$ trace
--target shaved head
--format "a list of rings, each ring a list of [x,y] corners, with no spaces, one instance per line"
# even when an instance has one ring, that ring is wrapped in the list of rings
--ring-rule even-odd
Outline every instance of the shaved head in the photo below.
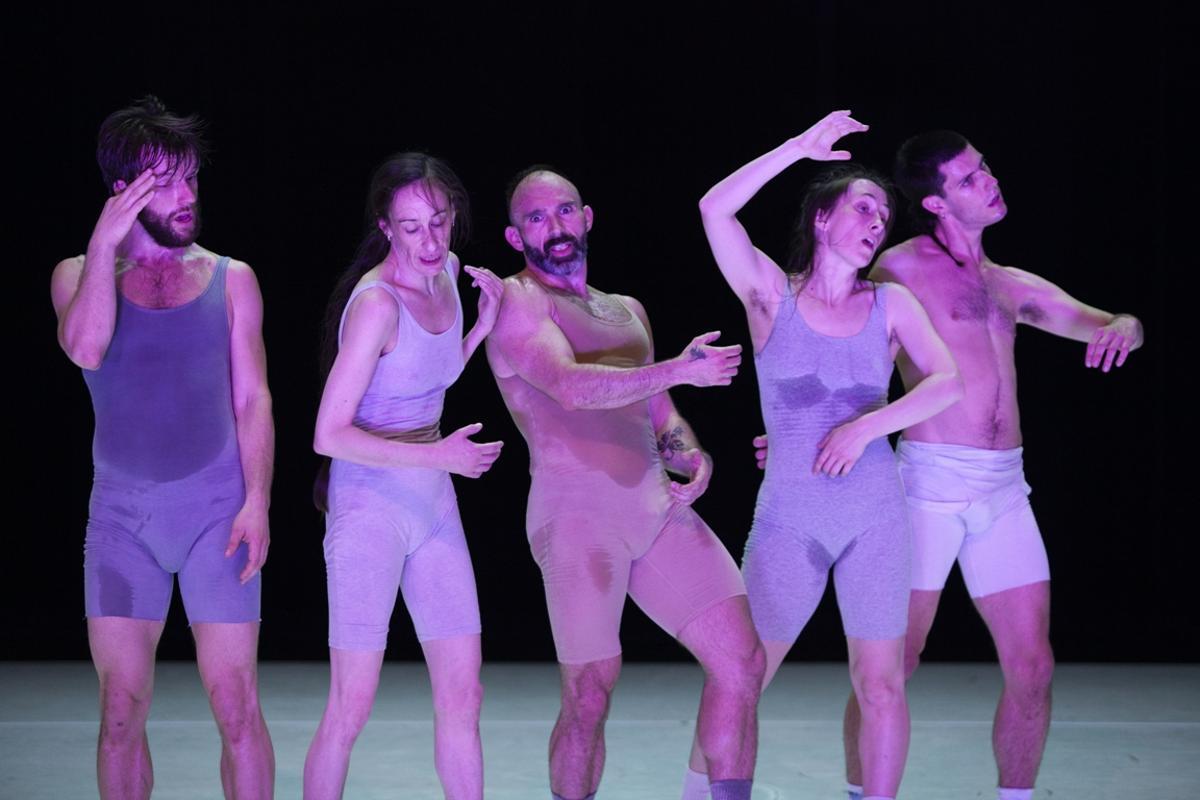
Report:
[[[506,205],[511,223],[515,223],[514,210],[514,205],[519,194],[532,185],[547,185],[567,188],[574,196],[577,202],[582,203],[581,195],[577,187],[554,167],[542,163],[525,168],[519,172],[509,181],[506,192]]]

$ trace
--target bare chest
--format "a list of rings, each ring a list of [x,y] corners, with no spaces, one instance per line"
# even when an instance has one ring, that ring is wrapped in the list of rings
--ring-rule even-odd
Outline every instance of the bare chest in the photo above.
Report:
[[[974,339],[1010,343],[1015,339],[1017,314],[1011,299],[998,283],[977,275],[962,274],[939,282],[931,282],[923,286],[918,298],[926,309],[936,329],[949,344],[951,340],[967,343]]]
[[[149,268],[133,264],[117,274],[118,289],[127,300],[139,306],[156,309],[174,308],[190,303],[202,295],[211,283],[216,264],[205,260],[193,260],[158,268]]]

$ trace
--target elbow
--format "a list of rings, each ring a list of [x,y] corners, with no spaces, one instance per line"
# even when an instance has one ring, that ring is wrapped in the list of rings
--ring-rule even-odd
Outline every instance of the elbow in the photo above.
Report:
[[[965,384],[961,375],[956,367],[947,373],[947,378],[946,383],[948,387],[948,399],[947,406],[952,405],[962,399],[965,395]]]
[[[721,211],[718,198],[714,194],[714,190],[710,189],[699,201],[699,209],[702,219],[710,219],[721,215]]]
[[[74,364],[85,370],[94,371],[100,368],[106,352],[104,348],[100,348],[74,337],[63,335],[60,338],[60,345],[67,356]]]
[[[332,432],[325,427],[319,424],[315,430],[312,443],[313,449],[318,455],[332,458],[336,456],[335,437]]]

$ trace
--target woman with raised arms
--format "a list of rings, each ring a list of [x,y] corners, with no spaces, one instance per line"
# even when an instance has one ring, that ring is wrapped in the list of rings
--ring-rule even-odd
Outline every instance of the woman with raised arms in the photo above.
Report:
[[[704,228],[720,271],[746,309],[755,357],[762,411],[771,447],[742,566],[753,618],[767,654],[766,686],[813,613],[832,570],[848,648],[851,683],[864,713],[860,746],[866,797],[895,797],[908,747],[909,721],[904,688],[903,646],[910,586],[908,512],[888,435],[940,412],[962,396],[961,382],[952,358],[912,294],[901,286],[861,279],[889,232],[893,203],[886,182],[861,167],[848,164],[817,177],[804,197],[786,270],[755,246],[735,214],[770,180],[798,160],[837,161],[850,159],[849,152],[831,149],[842,136],[868,128],[840,110],[719,182],[699,201]],[[890,405],[887,396],[894,357],[902,347],[926,378]],[[702,761],[693,757],[686,792],[703,792]]]

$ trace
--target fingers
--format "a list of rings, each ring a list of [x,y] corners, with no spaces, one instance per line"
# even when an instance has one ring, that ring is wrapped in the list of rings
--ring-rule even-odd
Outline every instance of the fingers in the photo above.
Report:
[[[477,433],[483,428],[482,423],[477,422],[462,427],[450,435],[455,436],[468,437]]]
[[[232,557],[243,539],[243,529],[238,525],[234,525],[224,554],[226,558]]]
[[[694,338],[692,344],[708,344],[714,341],[720,337],[721,333],[718,329],[717,331],[711,331],[700,335]]]
[[[248,537],[247,541],[249,549],[247,562],[240,576],[240,582],[244,584],[251,580],[260,570],[265,562],[268,543],[266,536],[260,537]]]
[[[752,445],[757,448],[766,448],[768,444],[768,438],[766,433],[756,436],[752,440]]]
[[[1122,367],[1126,359],[1131,351],[1129,343],[1120,349],[1119,354],[1115,363],[1115,367]]]
[[[845,150],[839,150],[829,152],[829,160],[850,160],[852,156],[850,152]]]

